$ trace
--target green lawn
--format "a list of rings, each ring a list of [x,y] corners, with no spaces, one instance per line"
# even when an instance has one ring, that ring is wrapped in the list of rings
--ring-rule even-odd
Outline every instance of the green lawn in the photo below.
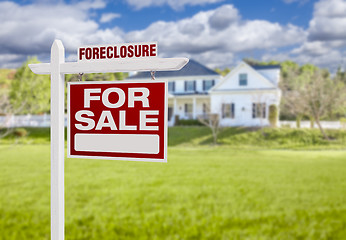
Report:
[[[319,150],[323,149],[334,150],[346,150],[346,129],[340,130],[326,130],[330,140],[325,140],[318,129],[295,129],[283,128],[279,129],[267,128],[261,130],[242,128],[225,128],[221,130],[218,139],[218,144],[222,146],[228,146],[234,149],[272,149]],[[201,147],[210,146],[213,142],[213,140],[210,129],[206,127],[187,126],[169,127],[168,134],[168,146]],[[11,144],[15,143],[26,144],[49,144],[49,128],[22,128],[15,130],[5,138],[0,140],[0,144]],[[26,137],[17,137],[24,132],[28,132]]]
[[[65,166],[66,221],[66,239],[88,240],[93,239],[275,239],[346,239],[346,152],[333,150],[325,151],[257,150],[249,150],[233,149],[228,146],[186,145],[182,136],[181,144],[171,144],[168,151],[168,163],[152,163],[75,159],[66,159]],[[24,145],[7,145],[0,145],[0,240],[50,239],[50,149],[48,144]],[[203,135],[195,139],[207,137]]]

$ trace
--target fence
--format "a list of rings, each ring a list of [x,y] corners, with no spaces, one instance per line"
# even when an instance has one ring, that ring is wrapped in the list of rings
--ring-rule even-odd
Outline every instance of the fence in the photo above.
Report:
[[[322,121],[320,122],[323,128],[328,129],[339,129],[346,128],[346,126],[339,121]],[[296,128],[296,121],[280,121],[280,126],[283,127],[287,126],[288,127],[292,128]],[[310,121],[301,121],[300,126],[302,128],[311,128],[311,124]],[[317,124],[315,122],[313,128],[318,128]]]
[[[50,127],[50,115],[46,114],[40,115],[32,115],[28,114],[30,115],[14,115],[6,117],[7,116],[0,116],[0,126],[9,128],[12,127]],[[65,115],[65,126],[67,126],[67,115]]]
[[[0,116],[0,127],[8,127],[6,128],[13,127],[50,127],[50,115],[46,114],[42,114],[44,115],[19,115],[6,117],[4,116]],[[340,123],[340,121],[321,121],[322,126],[327,129],[337,129],[346,128],[345,124]],[[280,126],[282,127],[286,126],[292,128],[296,128],[296,122],[294,121],[280,121]],[[310,128],[310,121],[301,121],[301,128]],[[65,115],[65,126],[67,126],[67,115]],[[314,127],[314,128],[318,128],[318,127],[315,122]]]

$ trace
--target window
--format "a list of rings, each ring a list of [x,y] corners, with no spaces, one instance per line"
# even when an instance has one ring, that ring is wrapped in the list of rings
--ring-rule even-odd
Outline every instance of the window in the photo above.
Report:
[[[185,81],[185,91],[188,92],[194,92],[196,88],[196,82],[194,81]]]
[[[202,108],[203,114],[205,114],[209,112],[209,108],[206,103],[203,103],[202,107],[203,109]]]
[[[235,118],[235,105],[234,103],[231,103],[227,104],[222,104],[222,118]]]
[[[247,74],[239,74],[239,86],[247,86]]]
[[[175,92],[175,82],[168,82],[168,91],[171,92]]]
[[[215,81],[213,80],[203,80],[203,91],[207,91],[213,87],[215,83]]]
[[[193,106],[191,103],[186,103],[184,106],[184,108],[185,116],[189,118],[192,118]]]
[[[266,118],[266,103],[253,103],[252,112],[252,117],[255,118]]]

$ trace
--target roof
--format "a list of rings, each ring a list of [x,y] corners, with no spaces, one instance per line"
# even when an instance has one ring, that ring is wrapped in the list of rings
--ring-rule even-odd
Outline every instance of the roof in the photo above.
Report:
[[[253,69],[257,70],[261,70],[274,69],[279,69],[282,67],[279,65],[250,65]]]
[[[189,60],[189,61],[181,70],[177,71],[159,71],[155,73],[155,77],[159,78],[168,77],[177,77],[194,76],[198,76],[215,75],[219,76],[219,74],[213,70],[212,70],[192,59]],[[150,72],[138,72],[138,73],[128,78],[129,79],[148,78],[150,80],[151,76]]]

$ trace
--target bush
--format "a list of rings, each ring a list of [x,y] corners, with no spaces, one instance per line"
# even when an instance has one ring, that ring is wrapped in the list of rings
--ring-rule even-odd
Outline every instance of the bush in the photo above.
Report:
[[[24,128],[16,128],[13,133],[16,137],[26,137],[28,135],[28,131]]]
[[[340,123],[342,128],[346,129],[346,118],[340,118]]]
[[[203,124],[197,120],[195,119],[179,119],[178,123],[177,121],[176,124],[178,126],[203,126]]]
[[[278,117],[278,108],[275,104],[269,106],[269,120],[271,127],[277,127]]]

